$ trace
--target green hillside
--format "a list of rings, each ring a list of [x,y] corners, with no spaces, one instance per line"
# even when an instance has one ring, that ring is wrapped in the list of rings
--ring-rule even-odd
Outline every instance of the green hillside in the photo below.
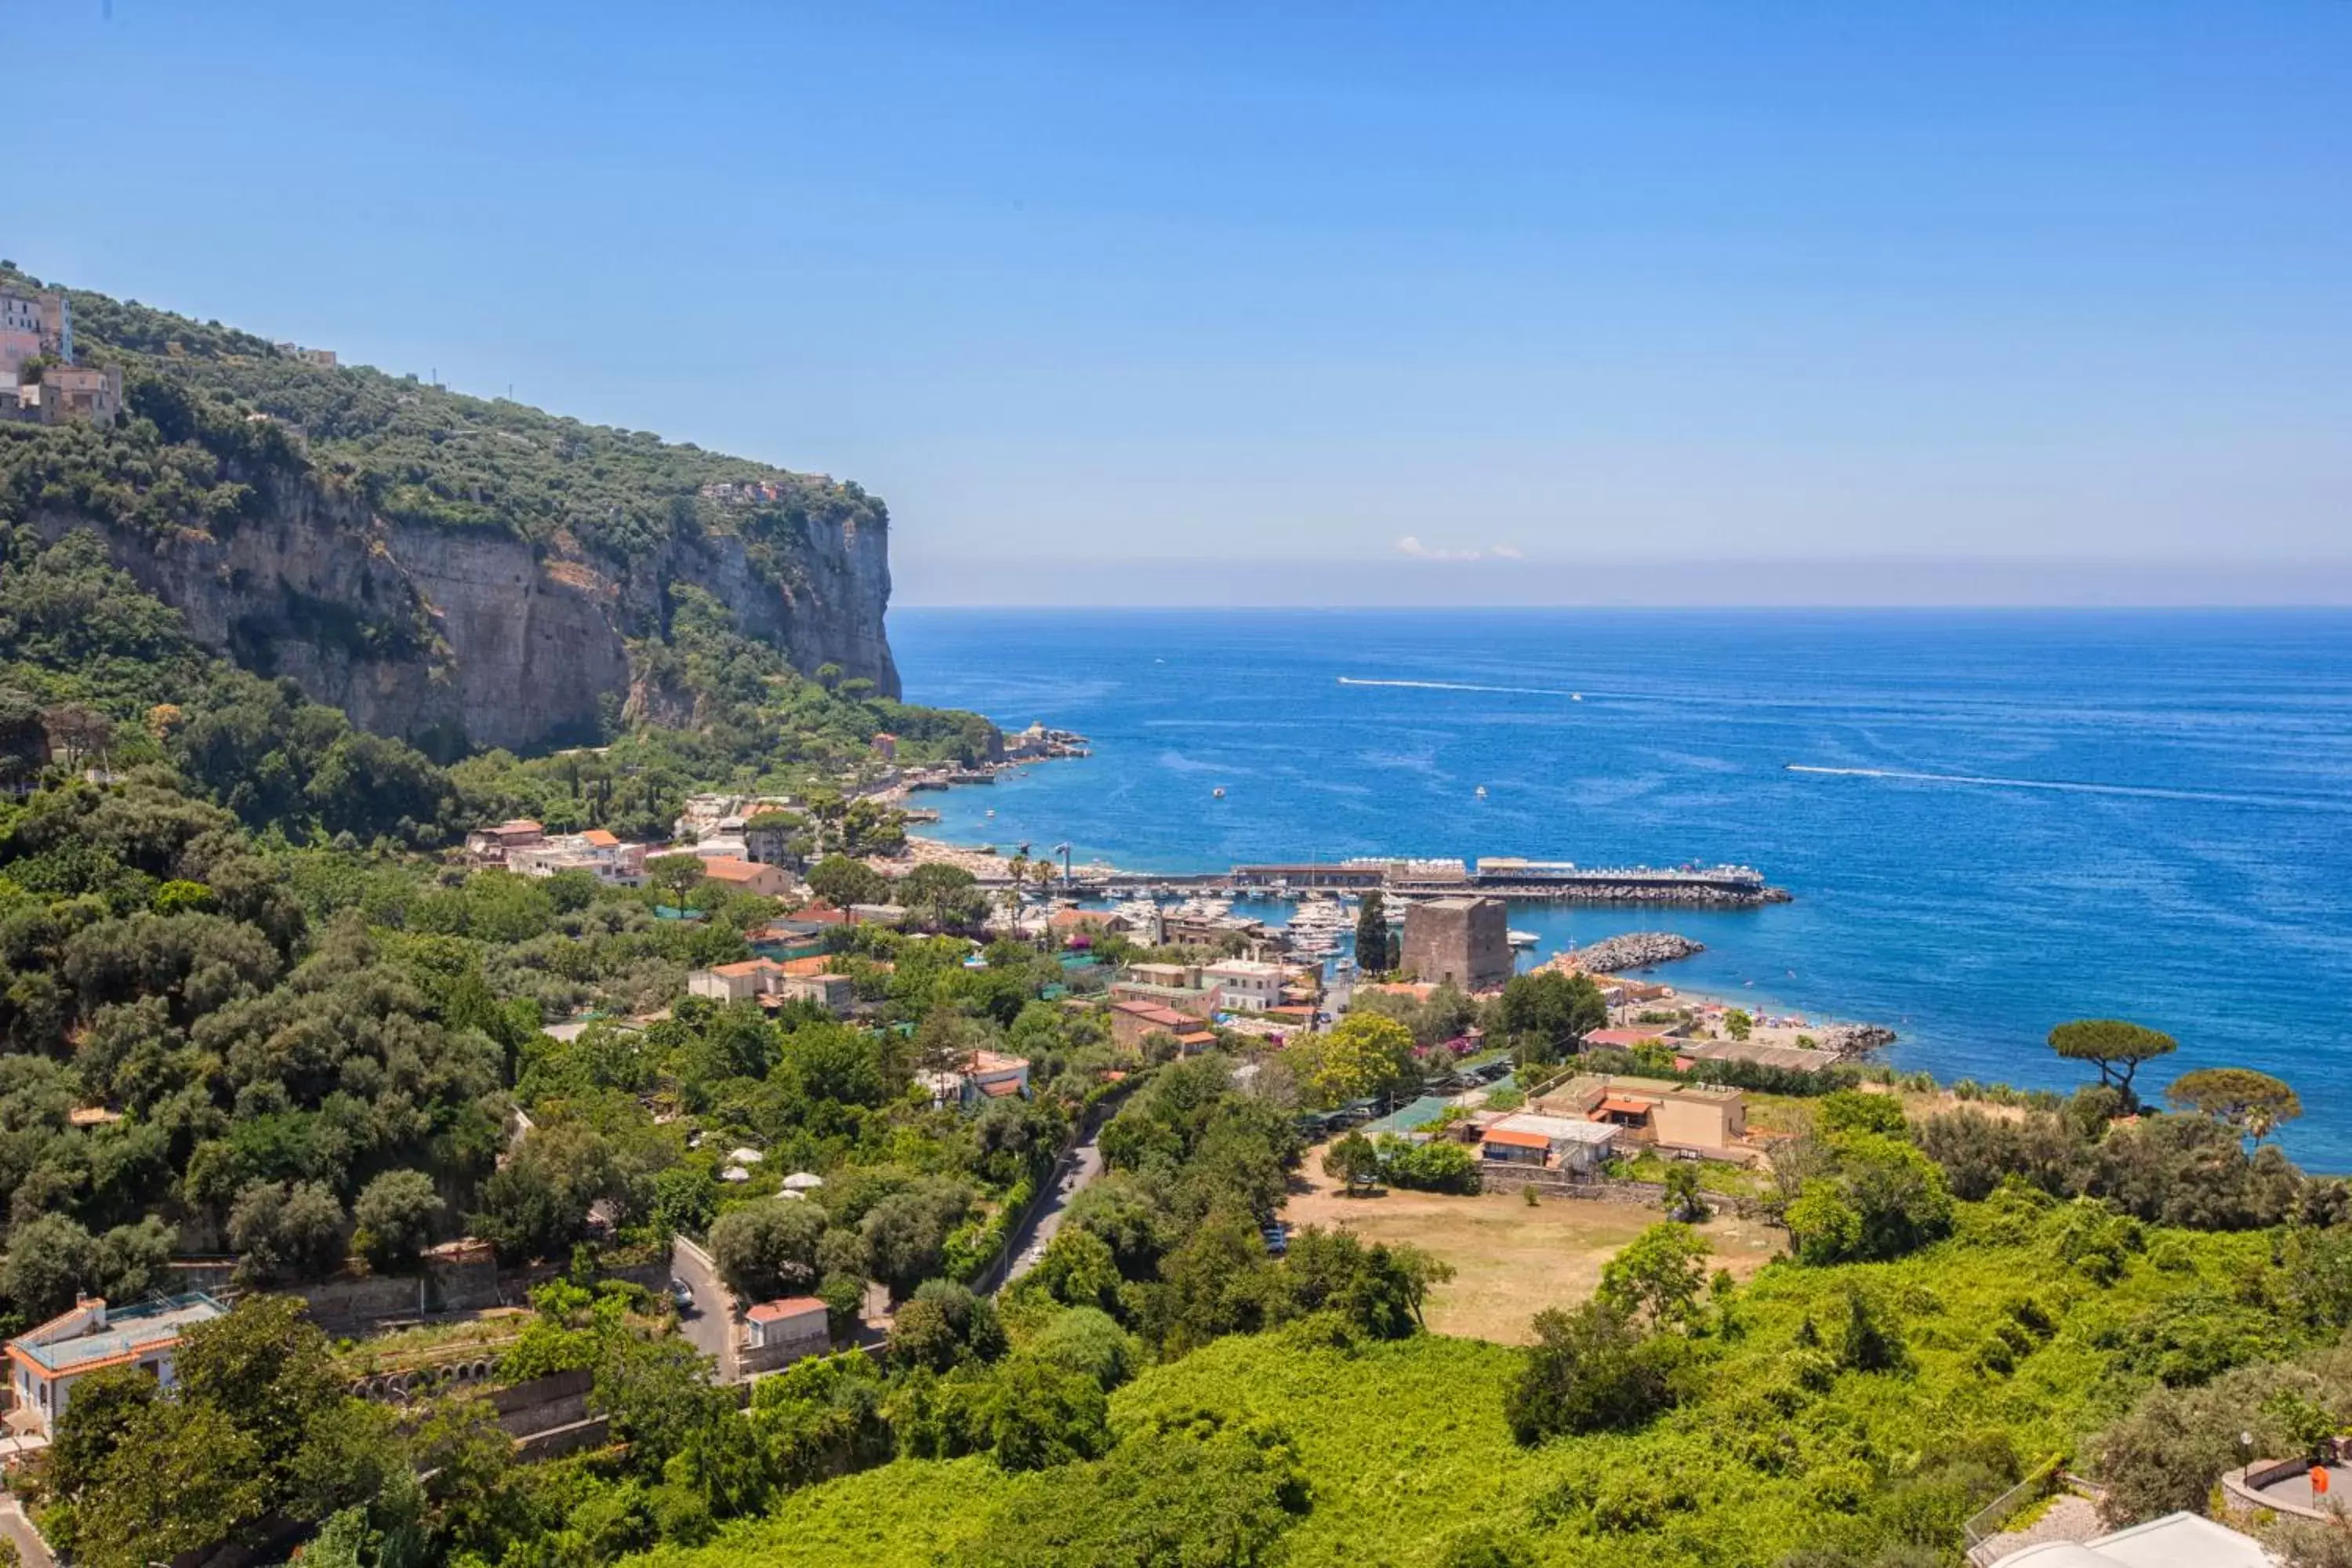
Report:
[[[2149,1230],[2112,1282],[2067,1258],[2102,1221],[2068,1206],[2016,1195],[1962,1208],[1959,1237],[1895,1263],[1815,1268],[1779,1263],[1730,1299],[1688,1373],[1685,1402],[1643,1428],[1519,1446],[1504,1418],[1506,1393],[1526,1352],[1436,1336],[1336,1347],[1293,1330],[1224,1340],[1144,1375],[1113,1397],[1110,1419],[1122,1445],[1104,1460],[1011,1479],[975,1460],[902,1463],[793,1495],[765,1520],[729,1529],[707,1548],[636,1558],[646,1568],[891,1568],[932,1563],[1283,1563],[1292,1568],[1380,1568],[1513,1563],[1619,1568],[1701,1564],[1816,1564],[1949,1561],[1963,1520],[2020,1474],[2053,1455],[2086,1456],[2085,1437],[2123,1414],[2159,1373],[2200,1384],[2233,1364],[2283,1352],[2301,1335],[2242,1304],[2249,1281],[2271,1279],[2271,1238]],[[1140,1523],[1091,1481],[1141,1436],[1204,1422],[1258,1432],[1297,1465],[1303,1501],[1248,1551],[1125,1554]],[[1195,1544],[1245,1538],[1241,1495],[1202,1491],[1157,1528]],[[1896,1370],[1858,1371],[1843,1344],[1856,1292],[1905,1349]],[[1484,1531],[1501,1555],[1469,1554]]]

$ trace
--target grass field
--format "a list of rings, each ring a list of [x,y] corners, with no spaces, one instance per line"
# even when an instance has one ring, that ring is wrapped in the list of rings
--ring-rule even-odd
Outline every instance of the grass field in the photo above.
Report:
[[[1350,1198],[1320,1172],[1321,1150],[1309,1151],[1284,1215],[1293,1226],[1345,1226],[1368,1242],[1411,1243],[1453,1265],[1457,1278],[1433,1292],[1425,1314],[1433,1331],[1516,1345],[1530,1342],[1529,1321],[1543,1307],[1572,1305],[1590,1294],[1614,1253],[1664,1215],[1647,1206],[1580,1199],[1551,1199],[1530,1208],[1518,1194],[1460,1196],[1399,1191]],[[1699,1227],[1724,1266],[1744,1279],[1781,1251],[1780,1236],[1758,1222],[1726,1216]]]

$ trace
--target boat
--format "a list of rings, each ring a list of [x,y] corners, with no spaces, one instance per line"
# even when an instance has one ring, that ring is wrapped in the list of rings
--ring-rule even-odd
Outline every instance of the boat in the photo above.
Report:
[[[1538,933],[1517,930],[1507,931],[1507,940],[1509,946],[1516,949],[1531,949],[1538,944],[1540,939]]]
[[[1475,798],[1483,799],[1487,798],[1487,791],[1484,785],[1478,785],[1475,791]]]
[[[1581,702],[1583,699],[1580,692],[1571,692],[1570,696],[1571,701],[1578,702]]]
[[[1213,789],[1213,798],[1221,799],[1225,797],[1225,790],[1221,786]]]

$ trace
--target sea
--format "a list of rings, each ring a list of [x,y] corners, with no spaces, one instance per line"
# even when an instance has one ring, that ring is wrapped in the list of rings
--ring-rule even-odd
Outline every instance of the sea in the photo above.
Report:
[[[938,837],[1170,872],[1219,870],[1241,861],[1514,855],[1598,865],[1748,864],[1792,894],[1790,903],[1741,910],[1514,904],[1509,923],[1541,939],[1529,959],[1625,930],[1675,930],[1707,946],[1662,976],[1774,1014],[1884,1023],[1901,1036],[1886,1058],[1900,1069],[2066,1090],[2087,1076],[2046,1049],[2052,1026],[2082,1016],[2129,1017],[2173,1034],[2181,1049],[2144,1074],[2148,1089],[2198,1065],[2252,1066],[2295,1085],[2305,1110],[2283,1141],[2306,1169],[2352,1173],[2352,1093],[2335,1094],[2352,1039],[2352,614],[2342,612],[898,610],[889,625],[908,700],[978,710],[1010,730],[1038,721],[1087,734],[1094,752],[921,799],[943,812]]]

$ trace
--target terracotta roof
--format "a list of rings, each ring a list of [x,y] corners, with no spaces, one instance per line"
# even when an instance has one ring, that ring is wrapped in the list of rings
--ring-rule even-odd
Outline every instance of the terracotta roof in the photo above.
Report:
[[[763,1302],[749,1308],[744,1314],[748,1321],[767,1322],[803,1315],[812,1310],[825,1311],[825,1305],[820,1299],[810,1297],[797,1297]]]
[[[711,973],[730,977],[737,977],[758,974],[779,967],[772,961],[762,958],[715,966]]]
[[[740,882],[753,879],[772,868],[756,863],[725,857],[716,857],[704,861],[705,875],[712,879],[731,882]]]
[[[1508,1146],[1549,1150],[1550,1140],[1543,1133],[1494,1127],[1486,1132],[1482,1141]]]
[[[1595,1108],[1596,1112],[1611,1112],[1632,1115],[1646,1115],[1656,1108],[1658,1101],[1629,1097],[1607,1096]]]
[[[615,847],[621,843],[616,836],[607,830],[593,827],[578,835],[583,842],[598,847]]]
[[[1593,1031],[1583,1037],[1584,1043],[1606,1046],[1628,1046],[1663,1041],[1668,1037],[1663,1028],[1647,1027],[1643,1028],[1608,1028]]]

